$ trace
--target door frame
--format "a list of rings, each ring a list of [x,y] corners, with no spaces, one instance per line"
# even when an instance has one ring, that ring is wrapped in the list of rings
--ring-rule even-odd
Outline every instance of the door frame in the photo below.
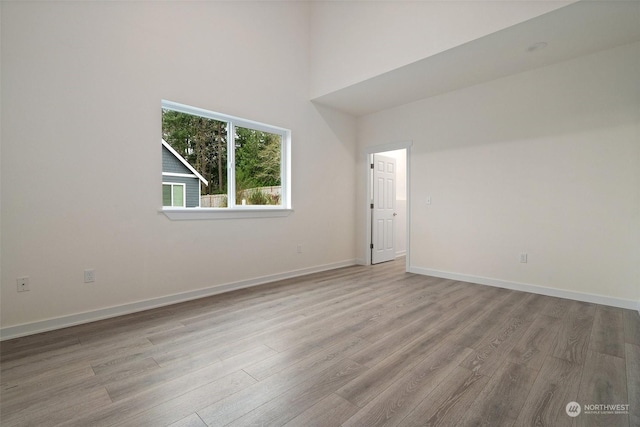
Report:
[[[364,167],[363,174],[365,178],[366,187],[364,203],[362,205],[365,209],[365,238],[361,245],[364,249],[365,256],[364,260],[366,265],[372,265],[372,256],[370,246],[372,239],[372,224],[370,204],[370,197],[372,190],[370,161],[373,154],[405,149],[406,165],[406,190],[407,194],[406,207],[406,261],[405,270],[408,271],[410,266],[410,248],[411,250],[410,238],[411,214],[411,188],[410,184],[411,178],[411,153],[412,141],[401,142],[365,147],[363,151],[364,163]]]

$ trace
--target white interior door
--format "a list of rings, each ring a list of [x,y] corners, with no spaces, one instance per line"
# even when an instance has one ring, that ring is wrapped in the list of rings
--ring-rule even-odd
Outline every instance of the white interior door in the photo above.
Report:
[[[388,261],[395,259],[395,224],[396,210],[396,159],[374,153],[373,158],[372,231],[372,242],[371,246],[372,254],[372,264]]]

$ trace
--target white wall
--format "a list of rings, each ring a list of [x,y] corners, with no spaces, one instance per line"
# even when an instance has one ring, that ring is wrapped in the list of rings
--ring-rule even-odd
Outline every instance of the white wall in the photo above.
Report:
[[[439,53],[478,38],[538,16],[574,2],[576,0],[558,1],[395,1],[321,1],[312,3],[310,51],[311,75],[310,93],[312,98],[327,94],[386,72]]]
[[[364,199],[364,165],[356,163],[356,120],[308,102],[308,93],[323,94],[562,6],[566,2],[501,2],[441,2],[141,2],[0,2],[1,68],[0,227],[1,327],[6,328],[209,288],[352,262],[356,256],[363,260],[364,209],[355,202]],[[619,48],[454,92],[359,119],[359,147],[412,140],[412,265],[426,270],[455,272],[640,301],[639,197],[640,173],[638,50],[638,45]],[[163,98],[289,128],[293,130],[293,214],[287,218],[173,222],[158,212],[161,202],[160,102]],[[31,292],[16,293],[16,277],[30,276]],[[82,275],[84,268],[96,268],[97,284],[84,285]],[[529,264],[516,262],[521,250],[529,253]],[[320,209],[326,202],[341,209],[332,212]],[[422,204],[426,195],[432,196],[432,206]]]
[[[640,44],[636,43],[605,51],[442,95],[360,118],[358,136],[361,147],[412,140],[411,171],[411,267],[420,272],[453,273],[517,284],[527,284],[575,293],[599,295],[616,299],[616,303],[633,306],[640,300],[640,104]],[[519,263],[520,252],[528,252],[528,264]],[[360,176],[359,191],[364,192],[364,178]],[[364,211],[357,230],[364,228]],[[425,204],[426,196],[432,196],[432,205]]]
[[[308,58],[309,4],[291,2],[2,2],[2,160],[1,325],[5,328],[211,287],[299,270],[353,262],[356,244],[352,232],[355,220],[355,119],[315,107],[308,100],[309,74]],[[161,205],[160,99],[166,99],[292,129],[293,214],[285,218],[173,222],[158,211]],[[16,277],[30,276],[31,291],[16,293]],[[83,269],[96,269],[97,283],[88,285],[83,283]],[[340,210],[321,209],[325,200]],[[296,244],[302,244],[302,254],[296,254]]]

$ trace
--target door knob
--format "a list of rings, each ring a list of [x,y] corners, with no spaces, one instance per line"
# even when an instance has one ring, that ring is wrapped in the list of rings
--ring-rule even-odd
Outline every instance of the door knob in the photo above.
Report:
[[[394,211],[393,216],[397,216],[397,212],[396,214]]]

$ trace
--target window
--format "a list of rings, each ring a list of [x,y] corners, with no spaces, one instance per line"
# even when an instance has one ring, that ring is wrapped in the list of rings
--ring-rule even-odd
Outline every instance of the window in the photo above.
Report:
[[[176,211],[169,208],[182,207],[184,212],[192,210],[201,214],[206,211],[214,217],[223,212],[243,212],[243,216],[279,216],[272,213],[291,209],[290,190],[290,130],[168,101],[162,101],[163,177],[173,177],[181,183],[183,190],[177,190],[171,183],[163,182],[163,211]],[[182,191],[181,195],[174,195],[174,191]],[[194,218],[193,214],[188,216],[179,219]],[[257,215],[246,215],[251,212],[263,214]]]
[[[185,184],[175,183],[171,183],[163,182],[163,206],[170,207],[185,207]]]

